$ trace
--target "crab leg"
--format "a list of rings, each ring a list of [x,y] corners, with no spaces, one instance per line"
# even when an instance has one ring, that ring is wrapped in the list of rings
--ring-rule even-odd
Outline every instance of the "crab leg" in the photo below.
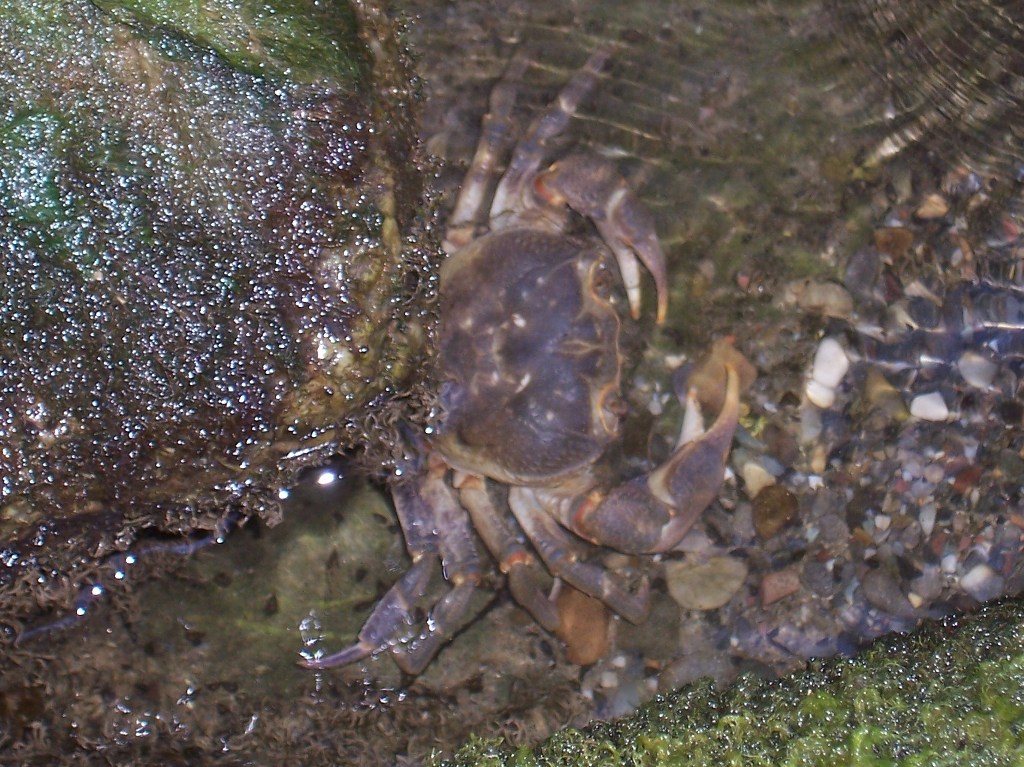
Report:
[[[419,489],[409,482],[396,483],[392,488],[396,511],[414,564],[386,593],[371,613],[360,632],[356,643],[334,654],[321,658],[306,658],[299,663],[307,668],[322,669],[347,664],[388,648],[393,651],[396,663],[408,673],[415,675],[422,671],[464,616],[480,579],[480,561],[468,520],[445,481],[446,468],[441,460],[431,459],[424,482]],[[424,631],[408,642],[396,642],[394,638],[399,629],[410,621],[416,601],[425,592],[439,557],[445,578],[453,587],[431,610]]]
[[[301,659],[300,665],[312,669],[325,669],[355,662],[387,647],[391,638],[399,627],[409,619],[416,601],[425,591],[437,565],[437,541],[432,532],[432,512],[423,503],[409,482],[393,485],[392,494],[397,514],[405,537],[407,549],[413,564],[389,589],[376,605],[360,631],[356,642],[348,647],[325,657]]]
[[[633,623],[640,623],[646,618],[649,598],[649,586],[645,580],[636,593],[630,592],[614,577],[600,565],[581,560],[590,553],[581,543],[565,532],[545,510],[534,489],[521,486],[510,488],[509,505],[517,520],[551,573],[563,579],[580,591],[603,602],[617,613]]]
[[[546,595],[543,588],[545,577],[535,558],[517,539],[514,533],[488,495],[485,480],[477,475],[457,472],[454,484],[459,491],[460,500],[469,513],[476,531],[499,564],[499,568],[507,576],[509,587],[516,602],[522,606],[547,630],[555,632],[559,623],[559,616],[555,605]]]
[[[564,87],[553,104],[536,118],[515,147],[507,169],[495,192],[490,210],[490,218],[494,220],[504,213],[517,209],[526,187],[535,175],[544,159],[548,141],[564,131],[580,103],[594,88],[602,70],[611,55],[611,47],[606,47],[592,54],[581,69],[575,73]]]
[[[444,576],[453,588],[431,609],[424,631],[405,647],[399,646],[394,647],[396,663],[408,673],[415,675],[420,673],[461,623],[481,578],[481,563],[467,515],[459,505],[454,494],[445,481],[447,466],[437,457],[432,454],[421,494],[424,500],[433,511]]]
[[[675,547],[696,520],[717,495],[721,486],[727,454],[738,422],[740,381],[736,369],[726,364],[727,382],[725,402],[713,426],[701,438],[680,445],[667,461],[649,474],[642,475],[606,493],[596,490],[578,500],[564,494],[545,504],[561,523],[585,539],[627,553],[651,553],[667,551]]]
[[[512,60],[503,76],[491,93],[488,112],[483,119],[480,141],[457,198],[445,235],[443,246],[446,252],[451,253],[465,246],[472,238],[486,211],[482,210],[489,185],[496,174],[495,168],[509,142],[512,127],[511,114],[515,99],[516,88],[527,68],[527,60],[520,55]]]

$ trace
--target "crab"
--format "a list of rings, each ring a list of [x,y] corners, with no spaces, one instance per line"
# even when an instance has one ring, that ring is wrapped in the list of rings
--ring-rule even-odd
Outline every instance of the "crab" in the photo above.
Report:
[[[305,655],[301,665],[318,669],[348,664],[390,648],[400,668],[414,675],[423,670],[464,618],[485,569],[476,541],[480,539],[506,578],[511,596],[549,632],[558,629],[560,616],[547,587],[554,577],[597,599],[631,623],[644,620],[649,594],[646,581],[633,589],[590,556],[599,546],[634,555],[671,551],[718,493],[738,416],[740,384],[735,370],[727,365],[724,404],[712,426],[698,438],[680,444],[661,466],[609,489],[599,481],[601,457],[620,436],[624,405],[620,397],[620,321],[614,298],[611,260],[616,261],[632,318],[641,315],[641,263],[654,278],[658,323],[667,313],[667,269],[650,214],[608,159],[577,152],[543,168],[551,140],[563,132],[580,102],[593,90],[611,53],[604,49],[592,55],[518,141],[492,194],[510,127],[516,82],[526,64],[515,60],[493,92],[478,147],[450,219],[445,245],[450,255],[441,271],[440,418],[425,433],[423,456],[391,478],[390,489],[412,565],[377,603],[353,644],[329,656]],[[395,639],[412,621],[412,606],[422,597],[439,562],[450,588],[431,609],[418,634],[410,640]],[[579,238],[565,233],[571,214],[590,220],[598,236]],[[495,484],[505,485],[507,493],[492,492]]]

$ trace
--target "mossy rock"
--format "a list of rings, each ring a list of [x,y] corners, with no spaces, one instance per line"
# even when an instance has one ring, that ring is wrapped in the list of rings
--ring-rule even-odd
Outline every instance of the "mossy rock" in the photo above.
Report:
[[[216,527],[230,513],[275,518],[278,488],[295,480],[302,468],[358,444],[378,459],[387,455],[390,425],[404,417],[430,347],[439,249],[430,237],[431,211],[416,153],[414,78],[386,14],[371,3],[319,0],[186,2],[182,0],[0,0],[0,248],[5,280],[0,310],[0,586],[38,593],[73,580],[67,574],[130,542],[146,526],[180,533]]]
[[[707,680],[661,697],[621,721],[562,731],[535,749],[508,750],[498,741],[477,740],[463,747],[445,767],[554,766],[668,765],[710,767],[724,764],[809,766],[860,765],[1024,765],[1024,604],[1019,600],[990,605],[971,617],[954,617],[928,625],[911,635],[886,637],[855,658],[839,658],[811,663],[805,671],[776,681],[750,675],[721,690]]]

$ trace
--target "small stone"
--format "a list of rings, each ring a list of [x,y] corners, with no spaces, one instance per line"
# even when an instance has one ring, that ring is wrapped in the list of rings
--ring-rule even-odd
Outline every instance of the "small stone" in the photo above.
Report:
[[[945,421],[949,419],[950,412],[940,392],[933,392],[928,394],[918,395],[911,401],[910,410],[911,415],[922,420],[933,421]]]
[[[914,618],[919,617],[917,611],[903,592],[899,582],[892,576],[879,568],[866,573],[861,580],[864,597],[869,604],[891,615],[903,618]]]
[[[910,585],[913,592],[923,600],[929,602],[936,600],[941,596],[945,585],[945,577],[937,565],[925,564],[920,575],[911,580]]]
[[[749,497],[755,498],[764,488],[775,484],[776,480],[774,476],[758,462],[754,460],[748,460],[743,465],[740,472],[744,482],[744,488]]]
[[[947,574],[952,574],[956,572],[958,561],[958,555],[954,552],[950,552],[942,557],[940,564],[942,571]]]
[[[1003,595],[1004,579],[986,563],[980,563],[972,568],[959,579],[960,586],[966,593],[979,602],[986,602]]]
[[[762,441],[766,444],[768,453],[785,466],[791,466],[798,460],[800,453],[799,445],[795,436],[789,429],[773,422],[766,424],[761,434]]]
[[[849,370],[849,359],[842,345],[834,338],[826,337],[819,343],[805,389],[807,399],[819,408],[829,408],[834,402],[836,388]]]
[[[907,417],[908,413],[901,394],[885,377],[881,372],[873,368],[868,371],[864,384],[865,398],[867,402],[873,410],[881,414],[885,420],[894,420],[902,422]]]
[[[795,304],[802,310],[830,317],[842,319],[849,318],[853,310],[853,301],[851,295],[841,284],[806,279],[792,282],[785,286],[782,298],[782,302]]]
[[[875,248],[896,260],[902,259],[913,243],[913,233],[908,229],[901,227],[887,227],[874,230],[874,236]]]
[[[922,203],[915,212],[916,217],[923,220],[928,220],[941,218],[947,214],[949,210],[949,205],[945,198],[939,194],[930,194]]]
[[[814,380],[809,380],[805,387],[805,393],[809,401],[818,408],[825,409],[831,408],[835,401],[835,389],[826,386]]]
[[[998,365],[989,359],[973,351],[966,351],[959,359],[957,363],[958,370],[963,378],[969,385],[982,389],[987,389],[991,384],[998,370]]]
[[[877,531],[883,532],[889,529],[891,525],[891,518],[885,514],[876,514],[874,518],[874,526]]]
[[[801,583],[799,574],[794,568],[787,568],[782,570],[765,574],[761,580],[760,593],[762,605],[767,606],[799,591]]]
[[[930,463],[924,470],[923,475],[925,480],[933,485],[937,485],[945,479],[945,469],[941,465],[934,463]]]
[[[980,464],[971,464],[957,473],[952,482],[952,491],[960,495],[966,495],[974,490],[977,486],[984,472],[984,467]]]
[[[786,526],[790,524],[797,518],[798,508],[798,501],[795,495],[786,488],[776,485],[763,487],[753,500],[753,522],[755,530],[762,540],[768,540],[775,536]]]
[[[685,560],[667,562],[665,566],[666,578],[670,595],[683,609],[710,610],[718,608],[728,603],[744,583],[748,570],[747,565],[741,560],[726,556],[715,556],[700,564]]]
[[[843,347],[835,338],[825,337],[820,343],[816,352],[811,374],[812,379],[830,388],[835,388],[842,380],[849,368],[849,360]]]
[[[932,503],[921,507],[918,516],[918,520],[925,537],[930,536],[934,529],[937,512],[937,505]]]
[[[562,584],[556,600],[559,616],[559,624],[555,634],[566,644],[566,657],[574,664],[584,666],[593,664],[607,653],[609,648],[609,635],[610,613],[603,603],[566,584]]]

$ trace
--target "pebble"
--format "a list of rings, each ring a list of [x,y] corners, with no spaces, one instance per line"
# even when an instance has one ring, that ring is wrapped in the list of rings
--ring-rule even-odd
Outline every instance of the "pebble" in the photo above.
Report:
[[[959,579],[960,586],[966,593],[979,602],[985,602],[996,598],[1002,595],[1004,587],[1004,579],[986,563],[979,563],[973,567]]]
[[[772,473],[755,460],[748,460],[742,465],[740,473],[743,479],[745,491],[749,497],[754,498],[758,496],[764,488],[774,485],[776,480]]]
[[[923,220],[928,220],[941,218],[947,214],[949,210],[949,204],[943,196],[938,194],[930,194],[922,203],[915,212],[916,217]]]
[[[865,600],[871,605],[891,615],[903,618],[918,618],[918,611],[903,592],[901,586],[898,581],[883,570],[877,569],[866,573],[861,580],[861,584]]]
[[[893,420],[902,421],[907,417],[907,409],[899,390],[891,384],[881,372],[875,368],[871,368],[868,372],[864,386],[866,398],[872,409],[876,411],[887,421]]]
[[[918,521],[921,527],[922,531],[926,537],[931,535],[934,529],[937,512],[937,505],[934,503],[930,503],[921,507],[918,516]]]
[[[990,386],[998,370],[998,365],[982,355],[972,351],[967,351],[962,354],[957,363],[957,367],[964,381],[977,388],[986,389]]]
[[[950,552],[942,557],[940,565],[943,572],[947,574],[952,574],[956,572],[958,561],[957,553]]]
[[[841,285],[837,283],[811,280],[797,280],[785,286],[782,299],[786,303],[795,303],[800,309],[830,317],[845,319],[851,316],[853,309],[853,301],[849,292]]]
[[[666,579],[670,596],[684,609],[711,610],[725,605],[741,587],[746,578],[748,571],[747,565],[741,560],[726,556],[714,556],[704,562],[696,563],[689,560],[668,561],[665,566]]]
[[[611,617],[609,611],[601,602],[564,583],[556,598],[560,621],[555,633],[566,644],[566,656],[571,662],[581,666],[591,665],[604,656],[609,650],[609,625]]]
[[[933,392],[928,394],[918,395],[911,401],[910,410],[911,415],[922,420],[933,421],[944,421],[949,419],[950,412],[940,392]]]
[[[753,524],[757,535],[763,540],[771,539],[797,518],[798,506],[798,499],[790,490],[778,485],[771,485],[763,488],[755,497],[752,504]]]
[[[874,241],[876,249],[888,255],[897,260],[902,259],[913,243],[914,237],[911,231],[902,227],[885,227],[874,231]]]
[[[799,591],[801,585],[800,576],[796,568],[788,568],[765,574],[761,580],[760,593],[762,605],[767,606]]]
[[[842,346],[835,338],[827,337],[822,340],[817,349],[805,391],[808,401],[822,409],[831,407],[835,400],[835,390],[850,368],[849,358]]]

